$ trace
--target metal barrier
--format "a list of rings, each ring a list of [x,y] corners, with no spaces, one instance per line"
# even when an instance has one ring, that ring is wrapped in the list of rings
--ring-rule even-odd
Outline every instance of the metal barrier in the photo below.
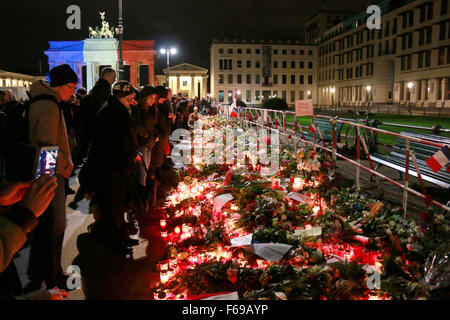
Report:
[[[322,140],[322,145],[316,143],[316,130],[321,138],[323,138],[319,127],[314,126],[313,138],[312,142],[305,139],[302,133],[302,138],[297,136],[297,129],[300,127],[293,111],[287,111],[271,110],[255,108],[245,108],[241,111],[239,119],[244,123],[261,127],[277,132],[280,134],[299,141],[314,148],[318,148],[332,154],[333,162],[338,157],[354,165],[356,170],[356,187],[359,191],[360,185],[360,168],[364,169],[373,175],[391,183],[398,187],[403,189],[403,204],[404,214],[406,217],[408,201],[408,192],[420,198],[426,202],[430,199],[426,191],[417,162],[414,151],[410,149],[410,142],[413,141],[440,148],[444,147],[444,144],[434,142],[418,138],[407,136],[397,133],[364,125],[349,121],[322,115],[316,115],[312,117],[312,123],[315,124],[315,118],[322,118],[330,121],[333,132],[333,138],[331,150]],[[406,150],[404,180],[402,184],[376,171],[371,160],[369,151],[365,142],[361,137],[361,129],[370,130],[373,132],[386,134],[405,139],[406,143]],[[336,123],[341,123],[356,126],[357,138],[357,146],[356,161],[342,154],[337,151],[337,136]],[[417,173],[422,192],[419,192],[409,187],[409,164],[410,158],[412,159]],[[286,114],[293,114],[295,119],[294,123],[293,134],[287,132],[287,125]],[[362,143],[364,152],[370,164],[370,168],[360,163],[361,158],[360,149]],[[431,203],[440,208],[450,212],[450,207],[432,199],[427,204]],[[257,121],[254,121],[256,116],[258,116]],[[281,123],[277,122],[281,117]]]

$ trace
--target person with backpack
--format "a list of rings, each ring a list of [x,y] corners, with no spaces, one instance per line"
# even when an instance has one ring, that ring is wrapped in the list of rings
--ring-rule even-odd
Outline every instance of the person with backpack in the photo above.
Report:
[[[53,68],[50,72],[50,83],[41,79],[32,83],[30,89],[31,101],[29,106],[28,125],[30,144],[39,148],[45,146],[59,146],[59,151],[56,169],[57,187],[55,191],[55,196],[47,209],[39,219],[39,223],[34,232],[31,248],[29,266],[29,277],[31,281],[25,288],[25,292],[35,291],[41,287],[44,281],[47,288],[57,287],[66,289],[67,278],[61,267],[61,259],[62,247],[66,223],[66,199],[64,183],[64,178],[69,178],[73,169],[64,117],[59,105],[60,101],[68,101],[75,93],[78,81],[77,75],[66,63]],[[38,97],[46,97],[41,99]]]

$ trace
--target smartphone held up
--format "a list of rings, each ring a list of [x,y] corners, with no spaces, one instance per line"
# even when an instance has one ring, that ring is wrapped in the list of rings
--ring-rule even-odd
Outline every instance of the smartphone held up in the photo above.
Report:
[[[47,174],[51,176],[55,175],[57,162],[58,158],[59,148],[58,146],[47,146],[40,148],[26,144],[18,144],[15,148],[13,155],[6,160],[6,181],[29,181],[33,179],[38,178],[43,174]]]

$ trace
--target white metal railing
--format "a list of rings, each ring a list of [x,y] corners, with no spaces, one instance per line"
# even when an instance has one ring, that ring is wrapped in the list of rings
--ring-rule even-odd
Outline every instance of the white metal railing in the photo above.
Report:
[[[440,148],[444,147],[444,144],[431,141],[415,137],[408,136],[393,132],[360,124],[347,120],[339,119],[328,116],[320,115],[316,115],[312,117],[312,123],[315,124],[315,118],[329,119],[333,131],[333,135],[331,148],[326,146],[319,127],[315,126],[316,130],[313,135],[313,141],[308,141],[304,136],[301,128],[293,111],[284,111],[255,108],[243,108],[240,114],[239,120],[248,125],[257,126],[276,131],[280,134],[313,147],[314,149],[318,148],[332,155],[333,162],[338,158],[342,159],[355,166],[355,180],[356,188],[360,189],[360,169],[366,170],[374,176],[383,179],[398,187],[403,189],[403,205],[404,213],[406,216],[408,201],[408,192],[427,202],[447,211],[450,211],[450,207],[433,199],[430,200],[430,195],[426,191],[414,151],[410,149],[410,142],[413,141]],[[370,156],[369,150],[364,139],[361,139],[361,129],[368,130],[375,134],[385,134],[404,139],[406,143],[404,175],[403,183],[400,183],[381,173],[376,171]],[[337,123],[346,124],[356,127],[356,160],[350,158],[338,152],[337,147]],[[421,193],[409,187],[409,160],[412,159],[421,188]],[[370,168],[361,163],[361,145],[366,156],[369,162]],[[286,121],[286,115],[294,115],[294,123]],[[321,139],[322,145],[316,142],[316,131]],[[302,137],[297,136],[298,128],[302,132]],[[293,124],[293,128],[288,127]]]

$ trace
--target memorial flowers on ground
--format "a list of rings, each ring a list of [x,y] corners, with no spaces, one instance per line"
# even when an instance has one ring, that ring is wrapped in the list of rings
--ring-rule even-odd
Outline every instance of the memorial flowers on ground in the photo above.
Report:
[[[425,222],[403,217],[403,211],[384,202],[372,199],[352,188],[337,188],[330,176],[336,168],[329,155],[290,145],[280,150],[280,168],[275,174],[262,174],[260,164],[206,164],[200,160],[197,166],[188,166],[181,172],[183,180],[162,209],[164,220],[162,232],[167,243],[166,254],[160,263],[161,281],[154,289],[155,299],[194,299],[236,291],[240,299],[329,299],[336,300],[359,299],[426,299],[445,296],[448,291],[448,248],[443,247],[448,242],[450,231],[448,218],[437,212],[430,211]],[[237,129],[238,123],[216,118],[205,118],[204,128],[229,126]]]

